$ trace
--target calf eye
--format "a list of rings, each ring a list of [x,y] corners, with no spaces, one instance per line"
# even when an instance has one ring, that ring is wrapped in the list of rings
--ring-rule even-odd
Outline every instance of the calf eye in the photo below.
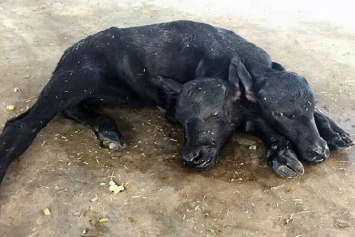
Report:
[[[220,112],[218,111],[216,112],[215,112],[211,114],[207,117],[204,119],[206,121],[212,118],[213,119],[219,118],[220,116]]]
[[[274,116],[279,117],[283,117],[284,115],[284,113],[280,112],[278,112],[274,111],[273,114]]]
[[[220,112],[219,111],[215,111],[217,112],[212,113],[210,117],[214,118],[218,118],[220,116]]]

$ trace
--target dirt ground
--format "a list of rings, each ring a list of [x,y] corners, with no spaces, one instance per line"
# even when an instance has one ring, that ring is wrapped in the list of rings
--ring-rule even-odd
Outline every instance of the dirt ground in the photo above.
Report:
[[[11,165],[0,188],[0,236],[174,236],[355,236],[355,148],[331,154],[331,158],[323,164],[315,166],[305,165],[305,175],[291,180],[279,179],[265,163],[264,145],[258,139],[237,133],[224,150],[217,165],[210,171],[203,173],[191,171],[180,164],[180,152],[183,141],[182,128],[166,123],[163,112],[158,108],[140,108],[124,107],[105,111],[116,119],[128,145],[125,150],[115,154],[99,147],[98,142],[88,129],[74,122],[57,117],[43,130],[23,156]],[[288,68],[305,76],[314,90],[320,108],[355,137],[355,78],[355,34],[353,6],[345,1],[321,2],[317,4],[306,1],[276,1],[267,4],[262,1],[204,1],[203,5],[197,1],[119,1],[105,0],[91,1],[65,0],[54,3],[43,0],[6,0],[0,2],[0,122],[1,126],[10,118],[24,111],[34,102],[42,87],[48,80],[63,51],[81,38],[110,26],[127,27],[180,19],[188,19],[205,22],[231,29],[267,50],[274,59]],[[110,193],[108,183],[111,179],[125,186],[125,191],[116,195]],[[47,207],[52,214],[47,216],[42,211]],[[8,110],[6,105],[15,105],[15,110]],[[258,146],[256,150],[248,149],[251,144]],[[100,218],[109,218],[107,222],[98,222]]]

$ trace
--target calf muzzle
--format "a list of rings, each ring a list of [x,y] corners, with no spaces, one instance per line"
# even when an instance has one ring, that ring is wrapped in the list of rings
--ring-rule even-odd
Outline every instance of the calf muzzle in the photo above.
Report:
[[[184,149],[183,153],[182,154],[182,162],[185,166],[198,170],[207,170],[211,168],[215,163],[217,155],[218,152],[216,147],[214,147],[203,145],[192,150],[190,149]]]
[[[324,146],[318,146],[311,148],[308,149],[308,156],[307,161],[311,162],[312,163],[320,163],[324,161],[329,157],[330,153],[328,146],[325,143]]]
[[[299,145],[298,146],[294,145],[297,151],[298,155],[299,158],[309,163],[314,164],[320,163],[326,160],[330,155],[330,153],[329,148],[325,140],[320,137],[312,137],[309,139],[305,139],[298,143]]]

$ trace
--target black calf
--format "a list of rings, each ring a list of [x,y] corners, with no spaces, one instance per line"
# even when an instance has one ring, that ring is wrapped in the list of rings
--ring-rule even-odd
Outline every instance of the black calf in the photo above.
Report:
[[[94,112],[93,107],[99,105],[113,105],[132,104],[165,106],[168,110],[167,117],[183,124],[186,140],[183,156],[185,164],[200,169],[210,168],[214,163],[215,156],[227,140],[239,120],[239,112],[246,122],[248,131],[263,138],[268,146],[268,161],[281,176],[291,177],[304,171],[289,146],[286,139],[290,140],[299,158],[315,163],[322,161],[328,157],[328,147],[317,131],[316,124],[331,148],[353,144],[351,139],[330,120],[321,114],[314,115],[314,105],[313,96],[304,78],[296,74],[285,71],[281,65],[272,62],[268,54],[263,50],[230,31],[205,24],[188,21],[180,21],[160,24],[122,29],[111,28],[90,36],[67,49],[57,65],[51,79],[42,91],[37,101],[30,110],[8,122],[0,136],[0,183],[10,162],[21,155],[27,148],[40,130],[55,116],[60,113],[92,128],[103,145],[111,149],[120,150],[125,146],[118,128],[112,119]],[[174,90],[164,90],[187,82],[179,96],[174,98]],[[255,120],[247,117],[243,111],[255,112],[261,119]],[[196,97],[192,95],[201,88],[206,90],[207,96]],[[198,114],[197,118],[185,118],[184,113]],[[216,131],[211,128],[222,128],[218,136],[209,136]],[[187,134],[197,133],[196,141]],[[269,125],[270,129],[252,130]],[[163,76],[157,81],[151,79],[158,75]],[[200,147],[192,153],[187,151]],[[235,54],[245,59],[244,63]],[[237,111],[240,103],[242,110]],[[237,100],[241,94],[241,101]],[[194,80],[200,77],[205,79]]]

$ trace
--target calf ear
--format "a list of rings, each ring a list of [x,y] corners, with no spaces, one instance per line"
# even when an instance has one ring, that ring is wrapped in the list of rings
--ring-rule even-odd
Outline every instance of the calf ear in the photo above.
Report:
[[[272,67],[274,70],[281,71],[286,71],[286,70],[281,64],[274,62],[272,62]]]
[[[233,58],[229,66],[229,72],[228,79],[228,83],[231,88],[231,91],[233,99],[237,100],[240,98],[241,92],[239,84],[239,77],[237,71],[237,67],[235,63],[233,61],[234,58]]]
[[[153,86],[157,87],[158,89],[162,90],[165,96],[165,109],[167,109],[167,116],[168,118],[170,114],[172,114],[175,109],[176,101],[179,94],[182,89],[182,84],[172,79],[163,77],[164,76],[159,75],[157,76],[153,76],[150,80]]]
[[[172,97],[177,97],[182,88],[182,84],[172,79],[164,77],[160,75],[156,76],[153,76],[150,80],[152,84],[156,87],[160,89],[167,95],[174,96]]]
[[[256,101],[256,99],[252,89],[253,85],[253,81],[249,73],[242,62],[240,57],[236,55],[232,58],[229,69],[229,79],[228,77],[229,84],[233,86],[238,91],[239,97],[241,92],[239,85],[239,80],[245,89],[245,95],[248,100],[254,102]]]

